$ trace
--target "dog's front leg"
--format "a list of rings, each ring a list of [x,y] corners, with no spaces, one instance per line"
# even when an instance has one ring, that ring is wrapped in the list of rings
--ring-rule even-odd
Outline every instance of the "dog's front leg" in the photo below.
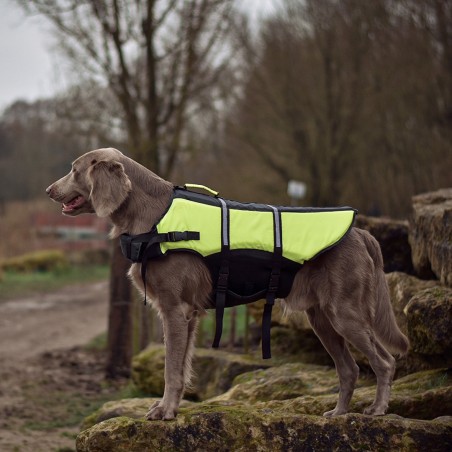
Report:
[[[184,368],[186,364],[186,359],[187,347],[189,340],[189,323],[180,305],[169,310],[165,310],[161,312],[163,323],[166,350],[165,361],[165,386],[163,398],[160,402],[154,405],[149,411],[145,417],[149,420],[170,420],[176,417],[180,402],[183,395],[185,383],[184,378]]]

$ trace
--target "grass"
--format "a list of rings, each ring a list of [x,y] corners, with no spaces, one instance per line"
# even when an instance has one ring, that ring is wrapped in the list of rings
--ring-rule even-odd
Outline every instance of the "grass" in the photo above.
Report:
[[[106,351],[107,349],[107,332],[104,332],[95,337],[85,345],[86,350],[102,351]]]
[[[68,391],[38,391],[37,387],[25,388],[24,392],[30,400],[32,404],[46,407],[46,412],[39,421],[35,419],[25,422],[24,428],[32,430],[46,431],[59,428],[69,428],[79,426],[84,419],[99,409],[105,403],[111,401],[145,396],[131,381],[119,387],[111,386],[106,381],[105,386],[108,391],[89,395]]]
[[[71,266],[63,270],[57,270],[45,272],[19,273],[9,271],[5,271],[0,282],[0,302],[6,300],[39,294],[57,290],[65,286],[73,284],[99,281],[108,278],[109,268],[107,265],[93,265],[91,266]]]

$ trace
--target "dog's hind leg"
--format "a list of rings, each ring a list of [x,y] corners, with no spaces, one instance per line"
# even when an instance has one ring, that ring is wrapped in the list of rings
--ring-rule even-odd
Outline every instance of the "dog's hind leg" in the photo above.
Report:
[[[358,350],[366,356],[377,378],[377,387],[375,399],[371,406],[366,409],[364,413],[371,415],[384,415],[388,407],[391,387],[395,369],[395,359],[381,344],[376,337],[370,325],[366,324],[365,320],[354,316],[352,312],[344,309],[329,317],[332,324],[336,331],[340,334]]]
[[[152,406],[145,418],[151,420],[170,420],[176,417],[185,386],[184,370],[189,336],[189,322],[179,304],[170,309],[166,309],[161,314],[163,325],[166,351],[165,358],[165,386],[163,398],[159,403]]]
[[[377,389],[374,402],[364,410],[364,414],[373,415],[384,415],[388,407],[392,382],[395,371],[395,358],[382,346],[378,340],[375,340],[375,344],[376,350],[380,358],[384,360],[385,364],[381,371],[382,376],[379,381],[377,373]]]
[[[338,401],[336,407],[332,410],[324,413],[324,416],[334,416],[347,413],[349,404],[354,391],[355,386],[359,373],[359,369],[354,359],[351,354],[343,337],[336,332],[328,318],[318,306],[310,308],[306,311],[308,318],[313,329],[327,351],[333,359],[339,379],[340,388]]]

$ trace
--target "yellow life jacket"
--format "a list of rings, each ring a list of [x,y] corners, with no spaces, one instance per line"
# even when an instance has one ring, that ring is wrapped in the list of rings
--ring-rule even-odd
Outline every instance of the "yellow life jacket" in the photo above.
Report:
[[[121,246],[125,256],[135,262],[142,262],[142,274],[144,280],[147,260],[161,258],[170,253],[179,252],[192,252],[203,258],[211,274],[213,286],[211,304],[217,311],[217,327],[214,346],[219,344],[224,307],[228,307],[255,301],[263,298],[267,299],[263,321],[263,357],[270,357],[269,338],[271,311],[275,298],[284,298],[289,294],[295,275],[305,262],[312,259],[339,243],[353,225],[356,210],[349,207],[329,208],[279,207],[264,204],[235,202],[221,198],[214,191],[215,197],[191,191],[186,188],[175,187],[172,199],[165,213],[149,233],[132,236],[124,233],[121,237]]]

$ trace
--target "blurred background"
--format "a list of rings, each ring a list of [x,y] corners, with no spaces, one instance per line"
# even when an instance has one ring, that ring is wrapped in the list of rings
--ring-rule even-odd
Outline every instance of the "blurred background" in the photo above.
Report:
[[[431,0],[382,0],[367,2],[356,0],[155,0],[143,1],[5,0],[0,4],[2,70],[0,74],[0,251],[3,300],[26,289],[24,278],[15,273],[29,274],[29,292],[75,281],[108,277],[111,248],[107,240],[109,223],[91,216],[63,218],[59,206],[47,201],[44,190],[49,184],[68,172],[72,160],[88,150],[112,145],[174,183],[195,182],[210,186],[227,198],[281,204],[296,203],[313,206],[352,205],[363,214],[405,219],[410,215],[412,195],[452,185],[452,1]],[[124,274],[128,265],[115,255],[116,248],[112,251],[117,267],[111,278],[110,304],[119,293],[130,292]],[[149,339],[146,334],[140,341],[143,347]],[[128,318],[130,312],[116,314]]]
[[[406,219],[410,216],[412,195],[452,185],[452,0],[136,0],[1,0],[0,11],[0,302],[40,294],[69,285],[110,279],[110,321],[108,343],[110,354],[107,375],[128,375],[131,349],[141,349],[153,338],[161,337],[156,321],[143,313],[124,276],[128,264],[114,259],[110,274],[110,258],[118,253],[106,240],[110,225],[92,216],[69,218],[61,216],[59,206],[48,201],[44,188],[69,171],[71,161],[88,150],[113,146],[174,183],[194,182],[212,187],[224,197],[246,201],[316,206],[351,205],[366,215]],[[247,310],[231,312],[230,345],[245,334],[249,320]],[[101,322],[87,335],[106,330],[107,310]],[[301,189],[302,198],[295,198],[288,191],[289,182]],[[210,337],[202,328],[200,341],[210,342]],[[107,306],[107,301],[97,291],[93,296]],[[247,318],[236,327],[235,316]]]

